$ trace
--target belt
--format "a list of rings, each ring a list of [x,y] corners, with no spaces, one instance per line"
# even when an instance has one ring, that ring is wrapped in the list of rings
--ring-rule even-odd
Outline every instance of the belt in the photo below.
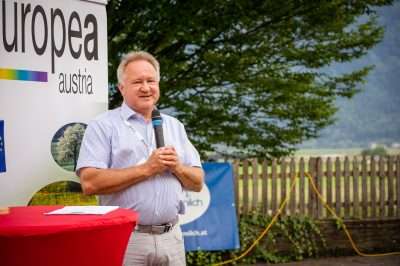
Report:
[[[135,230],[136,232],[154,234],[163,234],[168,232],[171,231],[178,222],[178,217],[176,217],[173,221],[166,223],[158,225],[142,225],[140,224],[136,225]]]

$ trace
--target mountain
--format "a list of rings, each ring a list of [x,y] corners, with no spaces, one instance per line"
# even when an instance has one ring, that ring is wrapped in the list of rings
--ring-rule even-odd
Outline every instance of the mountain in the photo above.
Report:
[[[339,109],[336,115],[336,122],[323,130],[318,138],[306,142],[301,145],[302,148],[357,147],[366,147],[373,143],[377,143],[389,145],[393,143],[400,143],[400,50],[399,46],[400,42],[400,2],[397,0],[393,6],[384,7],[377,10],[379,17],[378,22],[385,27],[385,34],[383,40],[372,49],[371,49],[367,55],[357,60],[347,64],[338,64],[331,67],[328,71],[335,72],[351,71],[366,65],[375,65],[375,67],[370,73],[362,87],[362,91],[356,95],[351,99],[337,99],[337,105]]]

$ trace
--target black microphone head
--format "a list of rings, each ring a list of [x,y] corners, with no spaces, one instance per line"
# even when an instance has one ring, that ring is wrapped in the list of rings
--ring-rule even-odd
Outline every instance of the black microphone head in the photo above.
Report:
[[[160,112],[156,109],[155,108],[152,112],[152,121],[156,143],[156,147],[159,148],[164,146],[164,141],[162,124],[162,120]]]
[[[161,118],[161,117],[160,113],[158,109],[153,109],[151,117],[152,117],[152,120],[156,119]]]
[[[152,117],[152,123],[154,127],[159,126],[162,124],[162,120],[161,115],[159,111],[160,110],[154,109],[152,112],[151,119]]]

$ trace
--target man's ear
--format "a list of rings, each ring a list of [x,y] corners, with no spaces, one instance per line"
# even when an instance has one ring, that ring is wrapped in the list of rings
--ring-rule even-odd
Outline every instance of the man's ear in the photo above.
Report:
[[[124,86],[120,83],[119,82],[118,87],[117,85],[119,92],[120,90],[121,95],[124,95]]]

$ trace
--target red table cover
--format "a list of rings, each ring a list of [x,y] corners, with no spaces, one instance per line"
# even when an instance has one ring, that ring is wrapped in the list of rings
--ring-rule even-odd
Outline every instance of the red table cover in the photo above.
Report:
[[[0,215],[0,265],[5,266],[29,265],[74,266],[78,265],[87,266],[91,265],[102,266],[118,266],[122,265],[124,253],[130,236],[138,218],[138,214],[130,210],[120,208],[104,215],[45,215],[44,213],[63,207],[61,206],[31,206],[29,207],[10,207],[10,214]]]

